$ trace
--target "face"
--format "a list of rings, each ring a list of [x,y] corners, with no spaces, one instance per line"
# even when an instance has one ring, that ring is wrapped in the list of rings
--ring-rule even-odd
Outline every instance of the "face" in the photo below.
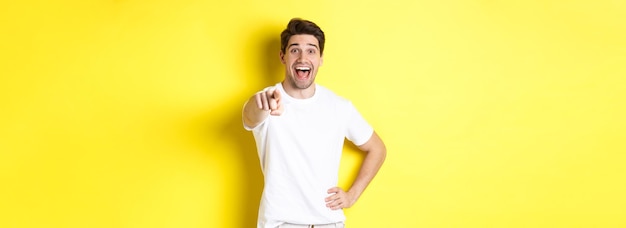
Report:
[[[312,35],[300,34],[302,35],[295,35],[291,36],[285,49],[285,53],[280,52],[281,61],[285,66],[286,73],[285,80],[288,85],[294,89],[300,89],[302,90],[310,88],[314,81],[317,71],[323,60],[320,52],[318,40]]]

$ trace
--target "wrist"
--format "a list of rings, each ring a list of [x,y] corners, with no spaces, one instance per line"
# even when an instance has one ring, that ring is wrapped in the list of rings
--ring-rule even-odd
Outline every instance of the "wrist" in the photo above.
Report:
[[[358,199],[362,193],[362,191],[357,188],[353,188],[355,187],[351,188],[346,192],[351,195],[354,200]]]

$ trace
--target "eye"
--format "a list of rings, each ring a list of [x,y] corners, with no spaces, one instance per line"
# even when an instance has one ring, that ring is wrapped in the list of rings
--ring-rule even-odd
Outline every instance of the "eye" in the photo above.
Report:
[[[289,51],[292,53],[298,53],[299,51],[299,49],[295,48],[294,48]]]
[[[315,54],[316,52],[316,50],[314,49],[309,49],[308,52],[308,54]]]

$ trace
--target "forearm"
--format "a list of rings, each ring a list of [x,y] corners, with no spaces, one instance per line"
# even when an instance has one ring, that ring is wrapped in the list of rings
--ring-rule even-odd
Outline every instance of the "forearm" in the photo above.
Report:
[[[368,152],[363,162],[356,178],[352,185],[348,191],[356,196],[355,200],[359,198],[369,184],[377,174],[384,161],[386,156],[386,152],[384,148],[380,150],[373,150]]]
[[[269,111],[263,109],[258,107],[258,103],[257,105],[255,94],[255,96],[253,96],[244,104],[243,113],[242,112],[244,124],[249,127],[255,127],[265,119],[269,116]]]
[[[354,194],[355,198],[354,200],[358,199],[363,192],[376,175],[381,167],[386,157],[386,148],[384,144],[377,134],[374,133],[371,139],[365,144],[359,147],[359,148],[367,153],[362,163],[361,167],[355,180],[352,185],[348,191],[349,193]]]

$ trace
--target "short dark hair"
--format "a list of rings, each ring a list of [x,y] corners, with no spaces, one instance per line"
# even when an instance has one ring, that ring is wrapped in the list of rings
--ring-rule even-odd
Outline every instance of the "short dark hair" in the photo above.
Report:
[[[320,51],[320,55],[323,54],[325,38],[324,32],[321,29],[321,28],[314,23],[310,21],[299,18],[294,18],[289,21],[286,29],[281,33],[281,49],[282,53],[285,53],[287,45],[291,36],[295,35],[299,35],[303,34],[312,35],[318,40],[319,44]]]

